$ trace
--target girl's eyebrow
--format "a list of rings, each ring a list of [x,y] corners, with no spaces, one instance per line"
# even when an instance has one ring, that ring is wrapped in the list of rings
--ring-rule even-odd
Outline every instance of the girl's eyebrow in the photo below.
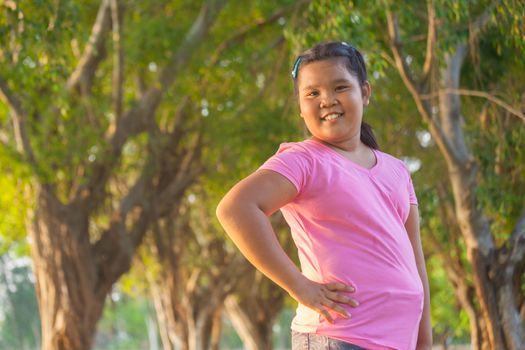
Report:
[[[345,83],[349,83],[349,80],[344,78],[338,78],[340,79],[336,79],[330,82],[330,84],[336,84]],[[315,89],[319,86],[317,85],[312,85],[314,84],[306,86],[301,90],[304,90],[302,91]]]
[[[344,78],[339,78],[341,79],[337,79],[331,82],[334,84],[343,83],[349,83],[349,80]]]

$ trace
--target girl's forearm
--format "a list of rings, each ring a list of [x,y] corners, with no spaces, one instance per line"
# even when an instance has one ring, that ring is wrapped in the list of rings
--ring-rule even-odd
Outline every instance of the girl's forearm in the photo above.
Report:
[[[228,200],[226,197],[219,205],[217,209],[217,216],[221,224],[234,243],[245,257],[260,271],[292,295],[298,289],[305,278],[294,263],[287,255],[281,246],[265,213],[253,203],[240,203],[234,199]]]

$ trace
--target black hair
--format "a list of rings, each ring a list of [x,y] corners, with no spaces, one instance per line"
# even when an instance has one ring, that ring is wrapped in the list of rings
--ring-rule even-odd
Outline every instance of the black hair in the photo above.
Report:
[[[348,70],[353,76],[357,77],[359,83],[362,88],[367,81],[367,73],[365,63],[362,54],[355,48],[351,45],[344,42],[328,42],[318,44],[298,56],[293,66],[292,75],[294,86],[294,91],[297,96],[298,91],[297,80],[300,67],[310,63],[336,57],[341,57],[346,58],[345,65]],[[369,147],[375,149],[379,149],[377,141],[369,124],[361,122],[361,133],[360,138],[363,143]]]

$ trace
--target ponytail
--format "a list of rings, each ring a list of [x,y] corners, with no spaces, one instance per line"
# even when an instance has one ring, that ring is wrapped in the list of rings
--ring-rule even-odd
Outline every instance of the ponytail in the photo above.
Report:
[[[373,133],[372,128],[368,123],[362,122],[361,125],[361,129],[360,138],[363,143],[369,147],[373,149],[378,150],[379,148],[377,141]]]

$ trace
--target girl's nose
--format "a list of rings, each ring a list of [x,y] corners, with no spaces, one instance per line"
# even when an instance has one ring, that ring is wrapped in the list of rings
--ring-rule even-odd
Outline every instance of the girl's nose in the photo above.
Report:
[[[323,108],[330,107],[338,103],[338,101],[336,98],[335,94],[324,94],[321,99],[320,102],[320,108]]]

